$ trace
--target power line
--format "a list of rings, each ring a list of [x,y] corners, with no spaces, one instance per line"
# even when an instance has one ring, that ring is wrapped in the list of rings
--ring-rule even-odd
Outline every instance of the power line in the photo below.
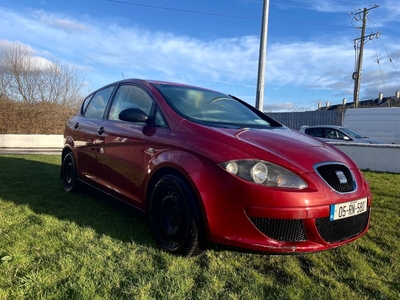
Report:
[[[380,62],[378,54],[376,47],[375,41],[372,43],[374,44],[375,54],[376,56],[376,60],[378,64],[381,77],[384,89],[385,94],[387,94],[387,93],[384,77],[382,71]]]
[[[240,16],[228,15],[216,13],[206,12],[200,11],[190,10],[175,8],[161,6],[151,5],[144,4],[131,2],[118,0],[106,0],[106,1],[137,6],[145,7],[150,8],[159,9],[189,13],[196,14],[209,15],[221,17],[236,18],[243,19],[260,20],[260,18],[250,17]]]
[[[303,6],[290,4],[278,3],[271,2],[270,5],[273,5],[281,7],[298,8],[303,9],[312,10],[314,5],[318,2],[314,1],[305,1],[307,0],[297,1],[291,0],[293,3],[293,1],[299,3],[299,2],[306,5],[310,5],[308,6]],[[359,4],[363,5],[363,2],[346,0],[340,0],[338,1],[343,2],[355,4]],[[259,3],[263,3],[263,0],[244,0],[247,2]],[[335,7],[337,6],[333,6],[331,7]]]
[[[143,7],[155,9],[159,9],[179,12],[205,15],[209,15],[219,17],[235,18],[240,19],[244,19],[260,21],[260,18],[241,16],[233,15],[229,15],[217,13],[207,12],[202,11],[190,10],[176,8],[160,6],[144,4],[140,3],[133,2],[120,0],[105,0],[111,2],[130,5]],[[283,20],[269,19],[270,22],[282,23],[293,24],[298,24],[312,26],[336,27],[345,28],[353,28],[353,26],[348,26],[318,23],[303,22],[291,21]]]
[[[271,2],[270,4],[277,5],[281,5],[291,7],[303,8],[308,9],[307,7],[295,5],[287,4],[275,3]],[[356,4],[364,4],[364,2],[355,1],[347,0],[339,0],[340,2],[344,2]],[[308,1],[302,0],[304,1],[296,1],[294,2],[299,2],[307,4],[314,4],[317,2],[313,1]],[[245,0],[246,2],[263,3],[263,0]],[[293,3],[293,0],[292,1]]]
[[[381,38],[379,39],[382,45],[382,46],[386,53],[387,57],[388,57],[391,64],[394,69],[397,76],[397,78],[400,85],[400,74],[395,65],[392,58],[389,53],[383,41],[383,38]],[[373,21],[372,18],[369,18],[370,23],[373,23],[374,26],[377,27],[376,22]]]

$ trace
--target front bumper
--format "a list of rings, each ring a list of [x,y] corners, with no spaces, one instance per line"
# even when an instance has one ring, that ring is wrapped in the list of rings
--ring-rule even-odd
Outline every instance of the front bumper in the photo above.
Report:
[[[191,178],[196,186],[203,209],[208,231],[208,239],[215,243],[253,252],[275,253],[286,254],[317,252],[335,248],[353,241],[366,233],[369,227],[372,197],[369,187],[359,171],[354,173],[358,186],[357,190],[351,193],[342,194],[332,191],[317,175],[312,173],[305,175],[309,188],[302,190],[295,190],[271,188],[253,184],[231,175],[217,167],[208,169],[205,174],[192,174]],[[333,221],[329,221],[330,205],[359,199],[367,197],[368,209],[364,213],[344,219]]]

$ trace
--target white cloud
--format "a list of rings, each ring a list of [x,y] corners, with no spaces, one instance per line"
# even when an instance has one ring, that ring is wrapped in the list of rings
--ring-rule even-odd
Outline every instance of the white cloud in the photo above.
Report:
[[[46,69],[51,67],[54,64],[49,60],[36,54],[33,48],[29,45],[18,42],[13,42],[6,40],[0,40],[0,54],[2,55],[8,53],[9,55],[21,57],[24,66],[29,66],[34,69]],[[5,61],[1,60],[1,63]]]
[[[334,12],[340,12],[347,11],[349,8],[349,3],[347,3],[351,1],[345,1],[319,0],[293,0],[293,2],[298,2],[305,6],[305,7],[309,7],[314,10],[321,12],[329,13]]]
[[[308,86],[312,86],[316,88],[326,88],[334,82],[336,82],[338,77],[347,73],[351,75],[353,60],[353,54],[352,50],[349,46],[342,43],[338,43],[334,45],[328,45],[323,43],[309,42],[301,43],[275,44],[270,46],[267,56],[268,80],[276,83],[282,85],[290,84]]]
[[[63,30],[68,33],[79,32],[86,32],[86,33],[90,31],[90,27],[80,22],[73,20],[66,19],[69,17],[66,17],[63,18],[55,14],[48,13],[42,10],[34,10],[33,12],[32,10],[32,15],[41,23],[45,24],[47,26],[54,27]]]
[[[10,41],[16,39],[35,50],[35,57],[46,59],[48,53],[74,64],[79,68],[87,72],[87,80],[97,80],[101,84],[120,79],[122,74],[126,77],[136,77],[184,82],[193,84],[204,83],[211,88],[215,85],[230,86],[230,90],[240,97],[255,92],[259,43],[257,36],[249,36],[203,40],[189,36],[182,36],[160,31],[154,32],[134,27],[121,26],[105,19],[100,22],[85,16],[79,21],[64,15],[49,13],[42,10],[22,12],[15,12],[0,8],[0,35]],[[280,43],[269,42],[266,65],[266,85],[284,88],[287,86],[321,90],[331,95],[345,95],[351,93],[354,83],[351,77],[354,67],[354,51],[352,45],[353,36],[349,35],[336,39]],[[364,98],[377,93],[373,88],[379,80],[379,76],[367,74],[376,70],[375,50],[372,46],[366,48],[362,84],[366,87],[363,93]],[[397,50],[398,38],[392,38],[386,48],[393,58],[400,58],[400,51]],[[332,1],[314,1],[320,11],[332,11]],[[295,109],[299,105],[285,100],[278,106],[287,109]],[[394,86],[395,77],[386,76],[388,86]],[[400,64],[394,62],[396,68],[400,71]],[[392,67],[387,62],[384,67]],[[239,87],[244,89],[240,94]],[[114,74],[112,80],[109,74]],[[97,83],[91,83],[97,88]]]
[[[400,8],[398,0],[385,0],[383,4],[385,5],[383,5],[379,6],[384,8],[384,13],[386,16],[386,18],[384,18],[388,21],[395,21],[400,22]]]

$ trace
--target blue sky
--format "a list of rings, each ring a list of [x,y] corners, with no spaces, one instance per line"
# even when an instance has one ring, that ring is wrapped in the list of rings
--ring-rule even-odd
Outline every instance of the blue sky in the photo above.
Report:
[[[44,1],[26,0],[1,0],[0,5],[0,42],[5,46],[18,42],[31,51],[39,59],[47,59],[51,57],[76,65],[85,76],[87,93],[107,84],[124,78],[138,78],[174,81],[201,86],[236,95],[254,106],[256,92],[259,46],[263,0],[180,0],[171,1],[153,0],[67,0],[48,0]],[[339,105],[345,97],[349,103],[353,98],[354,82],[351,77],[355,67],[355,55],[353,40],[360,36],[361,21],[355,20],[353,13],[365,8],[370,8],[372,3],[358,0],[270,0],[264,99],[264,111],[290,111],[316,109],[319,102]],[[392,96],[400,87],[400,5],[398,0],[380,0],[379,7],[369,11],[366,34],[381,32],[380,38],[369,41],[365,44],[360,100],[376,98],[381,91],[386,96]]]

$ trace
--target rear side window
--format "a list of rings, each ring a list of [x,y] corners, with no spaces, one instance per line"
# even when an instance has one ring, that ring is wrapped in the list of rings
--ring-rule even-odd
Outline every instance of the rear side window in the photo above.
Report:
[[[323,138],[324,136],[324,129],[322,128],[307,128],[306,130],[305,128],[305,133],[314,137],[318,137]]]
[[[84,101],[82,105],[81,112],[83,115],[86,110],[88,105],[93,97],[93,95],[91,95],[87,97]]]
[[[103,118],[104,112],[108,101],[111,95],[114,88],[114,86],[113,86],[106,88],[99,91],[95,93],[92,99],[87,106],[84,112],[85,117],[94,118],[100,119]]]

